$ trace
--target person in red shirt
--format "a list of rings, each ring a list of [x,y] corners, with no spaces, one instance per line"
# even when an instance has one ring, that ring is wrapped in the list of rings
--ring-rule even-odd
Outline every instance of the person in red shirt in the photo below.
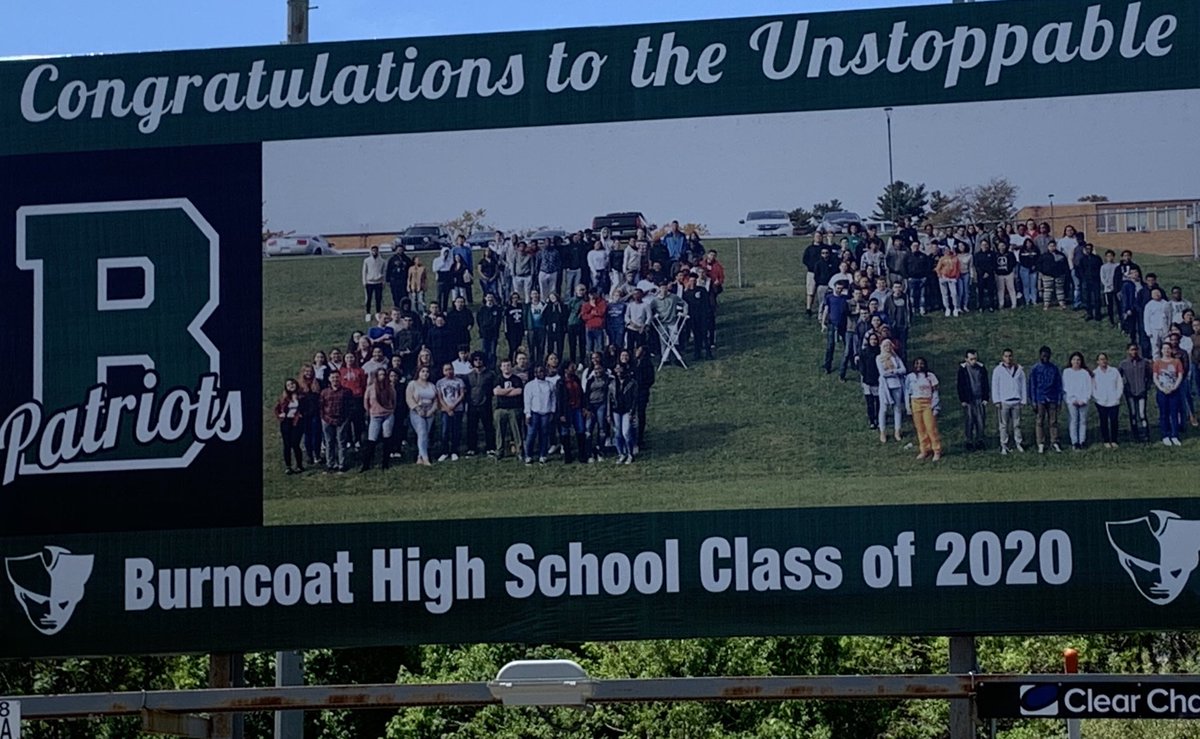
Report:
[[[580,314],[584,325],[586,336],[586,350],[588,354],[602,351],[604,344],[604,327],[607,309],[607,303],[598,290],[593,289],[587,301],[580,307]]]
[[[710,291],[713,294],[714,298],[722,292],[724,283],[726,278],[725,269],[718,259],[716,250],[709,250],[706,254],[703,262],[703,266],[706,271],[711,282]]]
[[[367,382],[367,374],[359,365],[358,356],[353,353],[347,353],[345,357],[345,365],[338,372],[341,381],[341,385],[350,391],[353,397],[349,414],[350,437],[356,449],[360,447],[362,439],[365,435],[363,398]]]

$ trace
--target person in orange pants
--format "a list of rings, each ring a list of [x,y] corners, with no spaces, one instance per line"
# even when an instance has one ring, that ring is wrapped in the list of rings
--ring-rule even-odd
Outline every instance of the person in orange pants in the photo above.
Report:
[[[940,409],[939,382],[935,374],[929,371],[925,357],[917,357],[913,363],[913,369],[906,377],[906,395],[908,399],[908,405],[919,441],[920,451],[917,459],[922,460],[932,458],[934,462],[941,460],[942,444],[937,425],[937,417]]]

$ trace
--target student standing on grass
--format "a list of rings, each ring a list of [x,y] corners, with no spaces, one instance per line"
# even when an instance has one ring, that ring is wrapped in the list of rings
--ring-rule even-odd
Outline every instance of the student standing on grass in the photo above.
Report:
[[[880,379],[879,369],[876,360],[880,353],[880,336],[872,330],[865,335],[857,360],[860,373],[860,381],[864,397],[869,428],[876,431],[879,427]]]
[[[985,369],[978,359],[977,350],[970,349],[965,352],[965,360],[959,367],[957,375],[957,392],[964,416],[964,434],[967,451],[984,449],[986,445],[985,439],[986,410],[990,397],[990,383]]]
[[[1119,421],[1119,410],[1123,389],[1123,382],[1120,372],[1109,364],[1109,359],[1106,353],[1097,354],[1097,365],[1092,377],[1092,394],[1096,404],[1099,417],[1101,439],[1106,448],[1113,449],[1117,448]]]
[[[1159,414],[1160,431],[1163,444],[1167,446],[1181,446],[1179,421],[1180,387],[1184,376],[1182,363],[1175,356],[1174,348],[1169,343],[1163,342],[1159,348],[1159,357],[1152,362],[1153,383],[1156,389],[1156,397]]]
[[[997,297],[999,282],[996,271],[997,267],[996,253],[991,249],[990,241],[986,238],[980,238],[978,251],[974,256],[974,268],[979,309],[983,311],[994,312],[997,306]]]
[[[1010,248],[1006,240],[998,241],[994,258],[995,272],[997,307],[1002,310],[1005,306],[1005,296],[1008,295],[1009,308],[1016,308],[1018,304],[1018,295],[1016,287],[1018,264],[1017,256]]]
[[[1058,442],[1058,414],[1062,396],[1062,378],[1060,370],[1051,360],[1052,353],[1049,347],[1043,345],[1039,350],[1039,360],[1029,374],[1029,399],[1036,407],[1035,435],[1039,453],[1044,453],[1047,442],[1055,452],[1062,452]]]
[[[1066,280],[1070,270],[1070,263],[1064,254],[1058,250],[1057,242],[1051,239],[1047,244],[1046,251],[1038,257],[1037,266],[1043,309],[1048,311],[1052,303],[1057,302],[1061,310],[1067,310],[1065,292]]]
[[[412,263],[403,246],[398,242],[393,245],[393,255],[387,259],[385,279],[389,287],[394,308],[399,308],[403,299],[408,292],[408,273]]]
[[[906,344],[913,317],[913,302],[910,296],[906,294],[903,280],[896,280],[892,285],[891,293],[882,305],[883,310],[887,315],[887,323],[891,328],[893,336],[902,344]]]
[[[843,282],[839,282],[834,285],[833,291],[825,294],[822,304],[819,318],[821,329],[825,334],[826,342],[824,361],[822,367],[826,375],[832,373],[832,361],[835,345],[839,341],[844,345],[846,341],[846,323],[848,303]]]
[[[545,319],[546,303],[542,301],[540,291],[536,288],[530,290],[530,300],[524,307],[523,321],[528,343],[528,349],[532,363],[537,366],[542,364],[545,356],[546,346],[546,326]]]
[[[822,251],[822,237],[819,232],[813,234],[813,241],[805,249],[802,256],[802,262],[805,268],[806,276],[806,286],[805,290],[806,304],[806,314],[810,319],[813,315],[817,285],[816,277],[817,263]]]
[[[991,381],[991,397],[996,406],[999,420],[1000,450],[1002,455],[1008,455],[1010,435],[1016,451],[1023,452],[1021,425],[1021,408],[1028,403],[1028,393],[1026,376],[1022,367],[1015,362],[1013,350],[1009,348],[1004,348],[1001,361],[993,370]]]
[[[505,311],[505,333],[508,350],[508,360],[513,360],[521,347],[525,333],[525,311],[520,293],[514,290],[510,296],[509,303]]]
[[[393,384],[388,379],[388,370],[380,368],[372,374],[363,399],[364,409],[369,421],[367,438],[362,455],[360,472],[367,472],[371,467],[375,447],[382,442],[381,457],[381,467],[387,470],[390,464],[391,443],[394,427],[394,417],[397,401]]]
[[[417,438],[417,465],[431,466],[429,451],[429,440],[438,407],[436,386],[430,380],[431,375],[429,366],[418,367],[416,378],[408,384],[406,395],[406,404],[409,409],[409,419]]]
[[[316,466],[321,456],[321,445],[320,394],[322,389],[312,365],[303,364],[298,375],[297,382],[301,400],[302,430],[306,463],[310,466]]]
[[[358,354],[348,352],[345,356],[345,365],[339,371],[341,384],[351,392],[353,399],[349,412],[350,439],[357,450],[365,436],[364,417],[362,405],[362,399],[365,392],[367,378],[366,374],[359,365]]]
[[[959,316],[961,312],[958,289],[958,281],[960,274],[960,263],[957,257],[953,252],[948,250],[938,258],[935,268],[945,316]]]
[[[1143,308],[1150,300],[1150,293],[1142,281],[1139,268],[1131,267],[1127,272],[1120,289],[1120,301],[1123,329],[1128,335],[1131,343],[1137,343],[1143,355],[1151,353],[1148,346],[1144,341],[1143,314]]]
[[[1141,355],[1139,343],[1132,342],[1127,345],[1126,356],[1118,366],[1123,382],[1124,394],[1131,426],[1131,435],[1136,441],[1149,442],[1149,433],[1147,413],[1147,402],[1148,392],[1153,383],[1151,363]]]
[[[371,246],[369,255],[364,259],[362,266],[362,282],[365,296],[364,307],[367,323],[372,323],[374,314],[382,311],[383,284],[385,280],[387,268],[387,261],[380,255],[378,246]],[[374,303],[374,311],[372,311],[372,303]]]
[[[1161,355],[1161,347],[1165,344],[1171,323],[1171,305],[1165,298],[1163,290],[1156,286],[1150,292],[1150,300],[1145,305],[1142,312],[1144,334],[1147,338],[1152,349],[1154,359],[1158,359]]]
[[[1110,249],[1105,251],[1103,262],[1100,268],[1100,277],[1103,307],[1107,314],[1110,326],[1117,327],[1116,316],[1118,312],[1119,292],[1120,285],[1117,281],[1118,277],[1118,265],[1115,252]]]
[[[425,307],[425,296],[427,276],[427,271],[419,256],[414,256],[408,272],[407,287],[409,300],[412,308],[419,312],[424,311]]]
[[[454,286],[453,260],[448,247],[442,247],[438,257],[434,258],[432,265],[436,280],[436,302],[443,312],[447,310]]]
[[[546,368],[538,364],[533,371],[533,378],[523,387],[523,407],[527,429],[524,441],[524,461],[526,465],[531,464],[536,450],[539,463],[545,464],[550,441],[551,419],[556,410],[556,396],[554,387],[546,378]]]
[[[493,406],[496,381],[496,374],[486,363],[486,355],[482,352],[476,351],[470,356],[471,368],[464,379],[467,393],[466,417],[467,427],[466,432],[467,456],[474,456],[478,451],[479,429],[482,425],[485,450],[489,456],[495,454],[495,432]]]
[[[1025,305],[1030,306],[1036,305],[1039,301],[1039,291],[1037,266],[1041,253],[1032,239],[1026,237],[1020,241],[1019,249],[1017,253],[1019,278],[1021,283],[1022,295]]]
[[[1086,321],[1103,321],[1102,309],[1103,305],[1103,284],[1101,274],[1104,264],[1103,260],[1096,254],[1094,245],[1089,242],[1083,245],[1076,270],[1082,294],[1081,302],[1086,310]]]
[[[1084,356],[1079,352],[1075,352],[1070,355],[1068,367],[1063,370],[1062,377],[1063,399],[1069,414],[1069,433],[1073,450],[1082,450],[1086,444],[1088,411],[1093,392],[1093,377],[1085,362]]]
[[[925,286],[926,280],[931,267],[931,259],[921,250],[919,242],[913,241],[910,245],[910,250],[903,260],[901,268],[907,282],[907,292],[912,302],[912,310],[914,314],[925,315],[926,311]]]
[[[303,417],[301,411],[301,393],[296,379],[288,378],[284,383],[283,389],[274,409],[278,421],[283,450],[283,458],[285,465],[285,473],[289,475],[304,472],[301,444],[303,433]],[[295,461],[293,466],[293,456]]]
[[[479,328],[485,366],[495,367],[497,359],[499,338],[505,322],[505,310],[497,301],[497,297],[494,293],[486,292],[483,298],[483,304],[479,309],[476,316],[476,322]]]
[[[633,425],[639,394],[639,387],[636,379],[624,364],[618,363],[614,369],[615,375],[609,386],[608,410],[610,415],[609,424],[613,432],[618,455],[616,464],[632,464],[635,455],[636,437]]]
[[[887,414],[890,409],[893,415],[894,437],[897,442],[901,440],[901,426],[904,403],[904,380],[906,369],[904,363],[894,351],[892,341],[884,339],[880,344],[880,355],[876,358],[877,368],[880,376],[879,395],[880,402],[878,423],[881,443],[887,443]]]
[[[955,247],[953,252],[959,263],[959,275],[957,279],[957,304],[962,313],[969,312],[970,290],[972,277],[975,267],[970,245],[965,241],[955,241]]]
[[[523,390],[525,383],[514,371],[513,363],[509,359],[500,362],[500,373],[492,392],[495,399],[494,419],[496,459],[502,459],[511,447],[517,450],[517,457],[521,456],[521,447],[523,440],[521,424],[521,416],[523,408]]]
[[[464,413],[465,386],[462,380],[455,375],[452,363],[445,363],[442,369],[443,376],[437,382],[435,386],[440,414],[442,452],[437,462],[455,461],[459,459],[458,451],[460,447],[462,426],[462,420]]]
[[[353,401],[353,397],[348,389],[342,386],[340,375],[333,371],[329,376],[329,387],[322,391],[320,401],[320,412],[326,459],[326,468],[328,472],[345,472],[347,468],[346,449],[349,443],[349,410]]]
[[[905,394],[908,399],[908,407],[912,417],[919,444],[918,460],[928,459],[932,453],[932,461],[936,462],[940,460],[942,451],[941,439],[937,424],[937,418],[940,408],[939,386],[938,377],[928,370],[926,360],[922,357],[917,357],[913,363],[913,370],[905,377]]]

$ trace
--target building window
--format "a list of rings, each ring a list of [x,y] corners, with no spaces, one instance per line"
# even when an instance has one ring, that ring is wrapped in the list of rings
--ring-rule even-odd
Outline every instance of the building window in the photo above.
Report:
[[[1126,232],[1148,232],[1150,219],[1148,210],[1142,209],[1140,210],[1129,210],[1125,212]]]
[[[1169,230],[1173,227],[1170,224],[1172,209],[1160,208],[1155,211],[1155,231],[1162,231]]]
[[[1097,231],[1100,233],[1117,233],[1119,230],[1117,220],[1117,212],[1110,210],[1100,210],[1097,215]]]

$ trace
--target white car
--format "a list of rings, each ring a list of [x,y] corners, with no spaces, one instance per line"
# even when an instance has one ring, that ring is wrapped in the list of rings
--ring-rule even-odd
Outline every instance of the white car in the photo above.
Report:
[[[289,256],[312,255],[316,256],[331,255],[336,253],[332,246],[322,237],[318,235],[290,235],[269,238],[264,245],[264,252],[266,256]]]
[[[781,236],[791,236],[793,231],[793,225],[786,211],[780,210],[765,210],[761,211],[750,211],[745,218],[738,222],[746,227],[746,235],[750,237]]]

